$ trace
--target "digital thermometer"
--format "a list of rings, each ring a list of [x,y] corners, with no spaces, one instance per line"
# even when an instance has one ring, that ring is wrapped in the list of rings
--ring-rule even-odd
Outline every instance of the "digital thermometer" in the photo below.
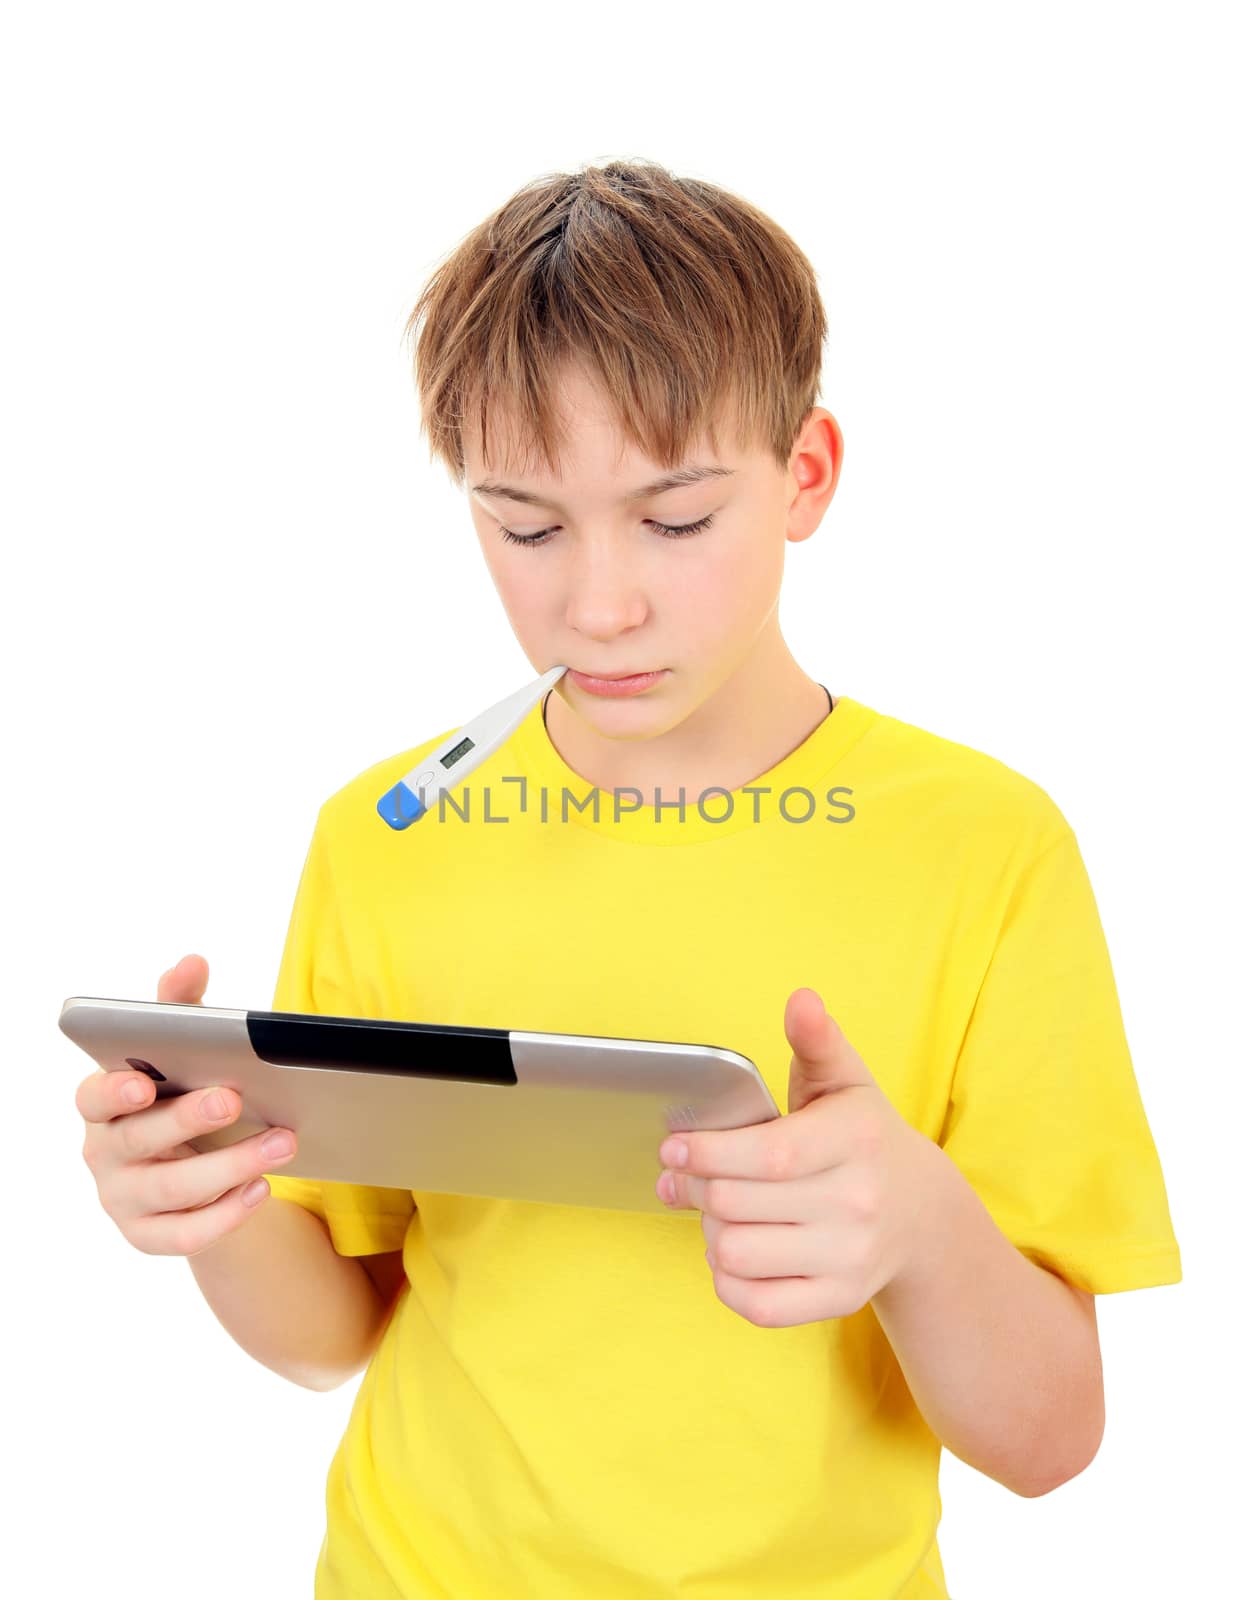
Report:
[[[508,739],[540,699],[568,669],[563,665],[550,668],[532,683],[494,704],[445,740],[382,796],[377,805],[378,813],[393,830],[403,830],[431,809],[438,797],[476,767]]]

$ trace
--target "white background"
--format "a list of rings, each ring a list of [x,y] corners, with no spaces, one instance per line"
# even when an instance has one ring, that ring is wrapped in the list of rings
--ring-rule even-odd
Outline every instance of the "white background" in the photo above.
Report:
[[[996,756],[1048,789],[1078,834],[1104,918],[1142,1094],[1164,1167],[1185,1282],[1098,1299],[1108,1407],[1106,1441],[1088,1471],[1048,1497],[1026,1502],[944,1453],[941,1544],[953,1600],[1218,1593],[1232,1564],[1236,1413],[1231,1321],[1235,1199],[1223,1182],[1236,1122],[1234,740],[1237,378],[1236,51],[1221,5],[923,5],[473,9],[213,4],[14,7],[2,37],[3,259],[5,973],[8,981],[7,1453],[18,1475],[5,1566],[40,1576],[22,1592],[137,1596],[310,1595],[326,1472],[357,1384],[320,1396],[282,1382],[234,1345],[202,1301],[185,1261],[135,1252],[98,1204],[73,1095],[91,1064],[55,1027],[68,994],[153,998],[157,974],[191,950],[211,961],[208,1004],[265,1008],[317,805],[362,768],[460,721],[536,675],[508,631],[460,495],[428,460],[400,331],[424,277],[473,225],[533,176],[621,156],[641,156],[742,193],[788,229],[816,266],[831,328],[821,396],[847,442],[841,488],[815,537],[788,550],[782,626],[804,668],[840,693]]]

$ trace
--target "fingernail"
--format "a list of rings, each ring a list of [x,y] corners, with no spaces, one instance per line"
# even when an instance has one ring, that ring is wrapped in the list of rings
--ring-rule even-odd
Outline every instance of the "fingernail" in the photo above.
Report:
[[[126,1101],[131,1104],[139,1106],[146,1098],[147,1091],[144,1085],[136,1081],[131,1081],[125,1085],[123,1093]]]
[[[200,1103],[203,1113],[212,1120],[221,1120],[228,1115],[228,1109],[226,1101],[218,1089],[207,1091]]]

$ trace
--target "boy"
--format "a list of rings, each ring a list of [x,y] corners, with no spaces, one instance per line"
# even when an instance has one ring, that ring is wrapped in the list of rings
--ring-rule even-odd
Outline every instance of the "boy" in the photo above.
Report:
[[[646,163],[614,163],[528,185],[469,235],[430,280],[411,318],[424,427],[467,501],[488,569],[531,667],[575,668],[468,780],[470,823],[449,807],[396,834],[375,815],[376,799],[453,729],[375,764],[323,804],[299,886],[273,1003],[280,1010],[721,1043],[754,1059],[785,1116],[756,1128],[690,1132],[681,1169],[665,1139],[651,1167],[673,1175],[661,1216],[265,1177],[275,1202],[190,1262],[224,1324],[261,1360],[317,1388],[366,1370],[329,1474],[318,1600],[368,1596],[624,1600],[695,1593],[717,1600],[888,1600],[948,1594],[936,1541],[940,1445],[1024,1496],[1045,1493],[1087,1466],[1103,1435],[1103,1389],[1092,1296],[1181,1280],[1161,1170],[1132,1070],[1103,932],[1073,831],[1045,791],[997,761],[828,690],[795,662],[777,623],[784,548],[816,531],[840,477],[842,433],[815,398],[826,323],[810,265],[782,229],[737,197]],[[280,1307],[245,1310],[248,1284],[280,1261]],[[200,998],[203,972],[178,968],[160,998]],[[622,694],[597,679],[648,673]]]

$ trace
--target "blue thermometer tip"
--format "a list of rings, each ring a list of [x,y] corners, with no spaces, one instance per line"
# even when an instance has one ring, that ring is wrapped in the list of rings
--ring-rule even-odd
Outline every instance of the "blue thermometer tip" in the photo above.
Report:
[[[423,815],[425,808],[416,794],[401,780],[377,802],[378,813],[393,830],[403,830]]]

